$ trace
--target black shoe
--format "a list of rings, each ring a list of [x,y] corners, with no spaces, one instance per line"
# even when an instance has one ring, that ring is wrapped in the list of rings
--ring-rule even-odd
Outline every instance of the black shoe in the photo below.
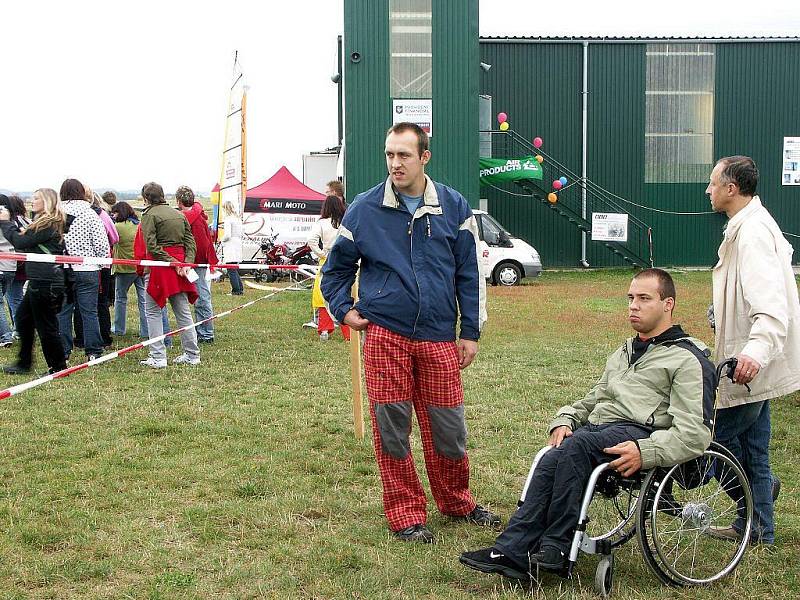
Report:
[[[423,524],[416,524],[402,530],[394,532],[395,537],[403,541],[410,542],[433,543],[434,539],[434,536],[430,530]]]
[[[26,374],[30,372],[31,368],[30,366],[27,367],[19,365],[18,363],[12,363],[2,367],[3,372],[7,374],[11,374],[16,375]]]
[[[501,525],[501,521],[500,517],[480,505],[476,505],[472,511],[463,517],[466,521],[473,524],[495,528],[499,527]]]
[[[781,487],[781,481],[777,476],[773,474],[772,477],[772,484],[771,488],[772,492],[772,499],[773,503],[778,499]]]
[[[469,552],[465,552],[460,555],[459,560],[463,565],[481,572],[490,574],[497,573],[509,578],[521,580],[530,579],[525,569],[517,564],[494,547],[491,547]]]
[[[213,337],[209,338],[198,338],[198,343],[203,344],[213,344],[215,340],[214,339]]]
[[[561,550],[553,546],[543,546],[539,552],[530,555],[530,561],[532,565],[536,565],[540,568],[550,570],[558,571],[564,568],[566,561],[566,556]]]

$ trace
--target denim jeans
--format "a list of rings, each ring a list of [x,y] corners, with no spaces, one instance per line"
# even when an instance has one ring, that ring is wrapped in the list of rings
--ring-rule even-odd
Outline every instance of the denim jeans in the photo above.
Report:
[[[166,306],[162,309],[149,294],[146,294],[146,312],[149,332],[151,338],[163,335]],[[168,302],[172,307],[179,328],[192,324],[192,317],[189,303],[186,293],[182,292],[169,297]],[[199,357],[199,351],[195,329],[192,327],[180,334],[182,348],[184,353],[191,357]],[[151,357],[158,360],[166,359],[165,343],[161,342],[156,342],[149,346]],[[145,287],[147,283],[147,277],[145,277]]]
[[[769,400],[717,410],[715,427],[715,440],[733,453],[743,468],[751,485],[754,507],[752,536],[754,540],[769,544],[774,543],[774,519],[772,495],[772,477],[769,461],[769,447],[771,428]],[[740,515],[733,524],[734,529],[741,533],[744,527],[744,518]]]
[[[97,308],[99,287],[99,271],[73,271],[72,294],[69,294],[65,304],[58,316],[60,333],[61,333],[65,354],[69,357],[73,348],[73,334],[72,317],[76,306],[81,315],[83,326],[83,337],[86,356],[102,354],[103,343],[101,339]]]
[[[0,294],[0,343],[10,342],[13,338],[13,321],[10,326],[6,313],[4,297]]]
[[[197,299],[194,306],[195,323],[213,316],[213,308],[211,298],[211,282],[207,278],[208,268],[198,268],[195,269],[199,278],[195,283],[198,295]],[[199,339],[214,339],[214,330],[213,321],[208,322],[195,328]]]
[[[129,288],[134,284],[136,293],[139,312],[139,338],[148,338],[148,332],[145,308],[145,292],[144,278],[134,273],[116,273],[115,278],[114,322],[113,329],[113,334],[122,336],[126,334],[126,327],[128,296]]]
[[[16,280],[16,272],[13,271],[9,272],[3,271],[0,280],[0,284],[5,301],[8,306],[11,318],[10,323],[13,329],[15,325],[15,315],[23,297],[23,293],[24,281],[20,281]]]
[[[230,281],[232,290],[232,294],[237,295],[243,294],[243,286],[240,274],[238,269],[230,269],[227,271]]]

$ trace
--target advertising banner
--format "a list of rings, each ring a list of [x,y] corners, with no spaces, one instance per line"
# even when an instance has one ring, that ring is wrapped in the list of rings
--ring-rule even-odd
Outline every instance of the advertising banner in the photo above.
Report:
[[[628,236],[628,214],[624,213],[592,213],[592,241],[627,242]]]
[[[544,177],[541,165],[537,162],[533,156],[528,156],[521,158],[502,158],[498,159],[492,158],[480,158],[480,181],[482,185],[500,183],[510,181],[529,179],[536,179],[540,180]]]

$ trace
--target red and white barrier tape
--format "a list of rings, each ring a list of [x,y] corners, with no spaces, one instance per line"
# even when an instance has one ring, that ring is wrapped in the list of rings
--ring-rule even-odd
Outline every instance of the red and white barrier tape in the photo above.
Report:
[[[54,374],[49,374],[34,380],[5,389],[0,392],[0,400],[4,399],[44,384],[56,379],[60,379],[92,366],[107,362],[129,353],[149,346],[158,341],[162,341],[167,338],[216,319],[221,318],[285,291],[293,291],[299,289],[290,286],[254,299],[241,305],[178,329],[133,345],[117,351],[102,355],[98,358],[62,370]]]
[[[80,257],[76,256],[28,253],[0,253],[0,260],[14,260],[20,262],[33,262],[78,265],[93,265],[100,266],[121,265],[151,267],[180,267],[234,269],[298,271],[312,278],[316,273],[314,265],[279,265],[255,263],[217,264],[213,265],[200,263],[174,262],[150,260],[119,259],[108,257]]]

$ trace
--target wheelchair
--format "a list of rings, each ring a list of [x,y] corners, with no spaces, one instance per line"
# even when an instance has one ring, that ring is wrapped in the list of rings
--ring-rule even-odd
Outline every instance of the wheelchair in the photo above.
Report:
[[[582,500],[578,522],[562,576],[570,579],[580,553],[600,555],[593,582],[596,590],[604,599],[612,593],[614,570],[614,550],[636,537],[646,564],[664,584],[678,587],[711,584],[731,574],[743,558],[748,548],[753,515],[753,502],[748,479],[736,458],[722,446],[713,441],[700,457],[672,467],[659,467],[624,478],[605,463],[598,465],[591,474]],[[714,537],[712,528],[727,528],[739,516],[745,523],[742,538],[736,541]],[[537,465],[551,447],[546,445],[535,457],[517,506],[524,502]],[[732,379],[736,364],[735,359],[730,359],[717,366],[717,382],[723,369],[728,368],[726,375]]]

